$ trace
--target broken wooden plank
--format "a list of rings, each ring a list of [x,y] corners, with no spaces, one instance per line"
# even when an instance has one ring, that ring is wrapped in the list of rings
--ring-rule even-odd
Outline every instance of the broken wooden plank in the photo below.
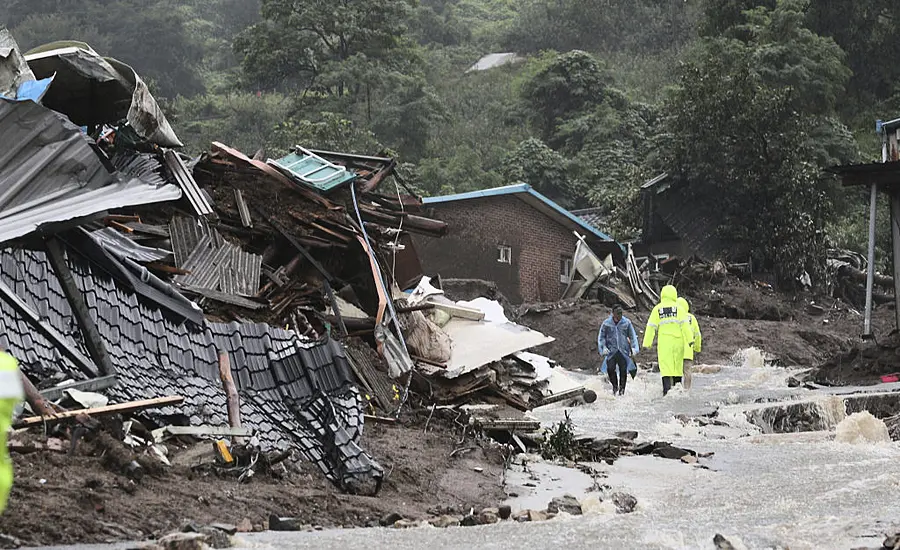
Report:
[[[391,424],[396,424],[397,420],[394,418],[376,416],[372,415],[364,414],[364,421],[370,421],[374,423]]]
[[[57,438],[50,438],[43,442],[28,442],[15,439],[9,440],[7,446],[9,451],[21,454],[27,454],[42,451],[47,451],[61,453],[67,452],[68,446],[64,440]]]
[[[538,405],[538,406],[542,406],[560,402],[570,399],[575,399],[581,397],[586,389],[582,386],[551,395],[544,396]]]
[[[122,231],[130,234],[134,232],[134,229],[124,224],[114,220],[109,220],[108,225]]]
[[[200,426],[166,426],[153,431],[152,434],[156,443],[162,442],[167,436],[218,437],[251,437],[253,434],[253,429],[245,427],[215,426],[202,425]]]
[[[91,409],[81,409],[63,412],[47,417],[40,417],[40,416],[24,418],[15,424],[15,428],[25,427],[47,423],[53,423],[68,419],[74,418],[80,415],[97,416],[133,412],[147,409],[156,408],[181,404],[185,398],[181,396],[169,396],[165,397],[104,406]]]
[[[241,190],[236,188],[234,191],[235,200],[242,224],[245,228],[252,228],[253,224],[247,204],[243,198]]]
[[[541,426],[540,421],[523,419],[486,419],[474,417],[474,423],[483,430],[490,431],[509,431],[532,432],[540,430]]]
[[[485,313],[483,311],[454,304],[450,304],[428,301],[428,303],[433,305],[435,309],[438,309],[447,313],[454,317],[475,321],[483,321],[485,317]]]
[[[43,390],[39,393],[47,400],[54,401],[62,398],[67,390],[73,389],[81,391],[92,392],[96,392],[114,387],[118,382],[117,375],[110,375],[84,381],[72,383]]]

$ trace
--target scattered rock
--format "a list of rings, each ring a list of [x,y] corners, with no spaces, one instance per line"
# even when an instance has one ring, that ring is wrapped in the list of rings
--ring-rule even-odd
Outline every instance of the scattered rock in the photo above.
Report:
[[[479,524],[484,525],[488,525],[497,523],[500,521],[498,509],[494,508],[487,508],[482,510],[478,517]]]
[[[206,535],[201,533],[189,532],[182,532],[180,533],[173,533],[165,536],[158,540],[157,544],[165,550],[203,550],[209,547],[205,543],[207,539]]]
[[[407,519],[403,518],[394,523],[393,527],[397,529],[401,529],[414,528],[420,526],[419,522],[411,519]]]
[[[212,523],[209,527],[223,532],[230,536],[232,536],[236,534],[238,530],[235,525],[220,523]]]
[[[460,525],[468,527],[473,526],[480,525],[477,517],[471,514],[467,514],[469,515],[464,516],[460,522]]]
[[[253,532],[254,528],[252,521],[248,518],[245,518],[241,521],[240,521],[236,527],[237,532],[246,533]]]
[[[735,547],[724,537],[720,534],[716,534],[713,541],[717,550],[735,550]]]
[[[22,541],[10,535],[0,534],[0,548],[5,549],[14,549],[22,547],[23,545]]]
[[[698,463],[698,458],[695,456],[690,455],[686,455],[681,457],[681,461],[687,464],[694,464]]]
[[[512,511],[511,506],[507,505],[499,506],[498,513],[499,517],[503,520],[508,520],[511,516]]]
[[[444,528],[456,526],[460,526],[460,520],[458,517],[450,515],[443,515],[429,520],[429,523],[433,526],[437,528]]]
[[[696,452],[691,450],[675,447],[665,442],[655,442],[652,454],[658,457],[675,460],[679,460],[686,455],[696,456]]]
[[[526,522],[531,521],[530,516],[530,510],[521,510],[516,513],[513,519],[518,522]]]
[[[206,544],[215,549],[229,548],[233,545],[230,536],[224,531],[211,526],[201,528],[200,533],[206,536]]]
[[[528,510],[528,521],[536,522],[541,521],[546,521],[555,517],[555,514],[551,514],[547,512],[543,511],[535,510]]]
[[[581,505],[575,497],[567,494],[562,497],[555,497],[548,505],[547,512],[554,513],[565,512],[574,515],[579,515],[583,514]]]
[[[381,518],[380,523],[383,526],[391,526],[404,517],[397,512],[388,514]]]
[[[710,458],[714,456],[716,454],[713,452],[709,452],[705,453],[699,453],[698,456],[700,458]]]
[[[271,515],[269,519],[269,530],[276,531],[304,531],[308,525],[303,524],[298,518],[280,517],[276,515]]]
[[[635,441],[638,436],[638,431],[620,431],[615,434],[617,438],[630,441]]]
[[[883,549],[888,550],[900,550],[900,533],[894,535],[886,537],[883,543]]]
[[[632,513],[635,509],[637,505],[637,499],[630,494],[618,492],[612,495],[612,500],[616,507],[617,513],[622,514]]]

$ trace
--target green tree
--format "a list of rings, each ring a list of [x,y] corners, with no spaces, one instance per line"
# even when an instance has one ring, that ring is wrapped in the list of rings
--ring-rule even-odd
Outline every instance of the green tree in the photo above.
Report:
[[[760,73],[753,70],[753,53],[741,48],[723,48],[723,42],[709,43],[696,60],[683,68],[679,87],[673,94],[667,107],[671,137],[670,160],[688,183],[688,189],[697,203],[721,216],[719,236],[749,251],[757,267],[775,270],[781,283],[787,286],[795,285],[799,276],[808,271],[815,282],[823,282],[825,250],[825,223],[830,211],[829,195],[817,180],[818,169],[809,162],[805,153],[804,120],[794,107],[793,90],[768,84]]]
[[[520,143],[516,150],[512,151],[504,162],[501,168],[501,173],[508,182],[520,182],[527,183],[552,200],[567,208],[575,208],[584,205],[584,194],[582,189],[578,189],[568,176],[567,171],[568,162],[565,157],[558,153],[536,138],[531,138]]]
[[[606,87],[610,77],[601,62],[589,53],[576,50],[554,57],[532,78],[526,83],[523,93],[526,100],[533,113],[534,120],[545,140],[552,140],[561,122],[569,116],[602,101]]]
[[[282,87],[305,90],[314,89],[319,92],[340,97],[350,93],[360,99],[386,72],[395,71],[409,64],[411,52],[407,29],[411,3],[406,0],[302,0],[262,0],[261,7],[262,20],[239,35],[235,42],[235,49],[242,57],[245,76],[258,87]]]

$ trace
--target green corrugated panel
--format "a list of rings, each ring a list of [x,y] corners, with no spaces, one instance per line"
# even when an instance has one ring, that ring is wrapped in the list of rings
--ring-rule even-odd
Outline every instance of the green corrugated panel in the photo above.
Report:
[[[299,149],[298,153],[292,153],[280,159],[267,161],[291,176],[294,180],[323,192],[327,192],[355,179],[357,175],[345,167],[333,164],[322,158],[303,149]]]

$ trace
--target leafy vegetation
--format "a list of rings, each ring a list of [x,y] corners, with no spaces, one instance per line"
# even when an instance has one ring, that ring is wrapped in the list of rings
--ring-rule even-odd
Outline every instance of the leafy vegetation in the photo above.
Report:
[[[888,0],[456,0],[13,0],[0,5],[0,16],[25,48],[60,39],[83,40],[100,52],[133,65],[149,81],[190,152],[204,151],[214,139],[252,153],[261,148],[274,157],[298,143],[372,154],[388,153],[400,156],[404,172],[424,194],[460,192],[523,181],[567,207],[601,207],[610,223],[605,229],[622,240],[640,236],[640,184],[666,170],[687,181],[685,191],[725,216],[720,235],[740,243],[734,250],[777,272],[790,285],[805,271],[817,282],[826,246],[836,244],[861,250],[865,241],[865,194],[838,190],[821,170],[833,164],[875,160],[880,154],[873,119],[898,114],[900,67],[890,61],[899,42],[900,5]],[[518,61],[485,71],[467,71],[483,54],[516,51]]]

